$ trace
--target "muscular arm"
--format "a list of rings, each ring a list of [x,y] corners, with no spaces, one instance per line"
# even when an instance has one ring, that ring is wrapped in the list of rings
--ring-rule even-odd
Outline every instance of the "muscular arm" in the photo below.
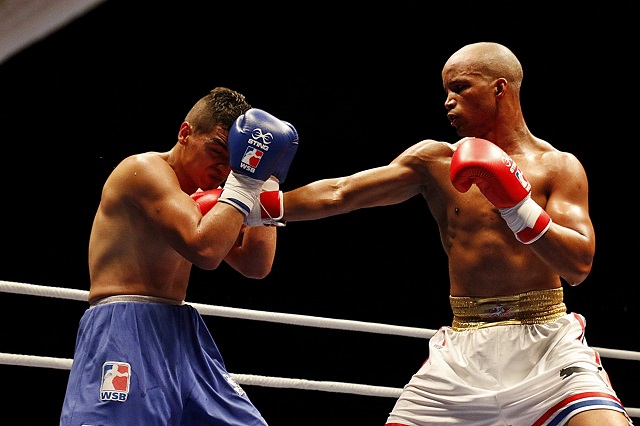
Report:
[[[228,264],[246,277],[260,279],[266,277],[270,272],[272,268],[275,256],[277,238],[276,231],[277,228],[273,226],[254,226],[252,227],[246,227],[241,231],[236,243],[229,252],[225,259]]]
[[[124,195],[125,201],[139,210],[142,214],[162,235],[164,240],[176,251],[190,262],[204,269],[216,269],[235,243],[244,218],[235,208],[226,204],[219,203],[211,210],[210,214],[202,216],[199,209],[190,197],[182,191],[171,167],[161,157],[154,155],[139,155],[126,160],[112,177],[114,181],[111,185],[118,185]]]
[[[575,156],[565,153],[554,153],[559,159],[552,159],[556,175],[551,180],[551,187],[545,210],[550,216],[553,222],[544,236],[530,246],[533,251],[557,273],[571,285],[577,285],[584,281],[591,270],[595,249],[595,234],[588,210],[588,183],[585,171]]]
[[[361,171],[346,177],[319,180],[284,193],[284,220],[291,221],[313,220],[341,214],[364,208],[398,204],[420,193],[422,187],[429,178],[429,162],[438,161],[436,154],[444,149],[450,154],[450,150],[442,144],[431,141],[425,141],[410,147],[388,165]]]

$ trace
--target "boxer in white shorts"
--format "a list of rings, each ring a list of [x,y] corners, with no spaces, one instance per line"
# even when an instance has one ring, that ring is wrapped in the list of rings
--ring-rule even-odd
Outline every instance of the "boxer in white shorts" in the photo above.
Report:
[[[535,423],[574,426],[628,426],[630,421],[607,380],[596,353],[585,344],[582,317],[568,314],[562,299],[562,286],[578,286],[589,277],[595,256],[595,230],[589,214],[589,184],[585,170],[578,157],[532,134],[526,122],[520,100],[524,73],[520,61],[508,47],[494,42],[481,41],[463,46],[451,55],[441,70],[446,117],[461,139],[453,144],[428,138],[401,148],[402,152],[387,164],[339,177],[320,179],[284,193],[284,221],[316,220],[362,209],[395,205],[419,196],[427,202],[423,215],[407,215],[398,226],[404,234],[436,222],[446,258],[454,322],[432,338],[430,358],[407,386],[388,419],[387,425],[430,425],[437,424],[530,426]],[[379,104],[385,120],[367,128],[358,144],[366,148],[372,141],[399,144],[396,128],[428,129],[430,122],[417,111],[402,109],[402,117],[392,115],[402,108],[402,94],[399,90],[397,105]],[[576,70],[555,69],[551,61],[548,65],[559,83],[544,95],[554,122],[560,122],[569,93],[565,90]],[[436,255],[425,249],[416,273],[416,293],[407,297],[424,297],[435,284],[430,269],[438,267]],[[562,147],[570,143],[595,143],[577,122],[575,135],[559,141]],[[389,219],[382,208],[374,210],[381,226],[376,232],[388,232]],[[382,245],[376,256],[385,257],[385,251],[413,250],[415,238],[406,247]]]

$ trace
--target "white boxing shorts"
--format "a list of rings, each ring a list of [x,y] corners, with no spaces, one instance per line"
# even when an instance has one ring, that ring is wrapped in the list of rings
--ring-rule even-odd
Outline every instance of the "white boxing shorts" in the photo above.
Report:
[[[585,337],[585,318],[577,313],[567,314],[562,299],[562,288],[527,293],[499,299],[451,298],[454,315],[453,326],[441,328],[429,341],[429,357],[404,388],[389,416],[386,425],[422,426],[452,424],[470,426],[516,426],[527,425],[540,426],[563,425],[575,414],[592,409],[610,409],[626,414],[629,424],[633,424],[613,389],[596,351],[588,346]]]

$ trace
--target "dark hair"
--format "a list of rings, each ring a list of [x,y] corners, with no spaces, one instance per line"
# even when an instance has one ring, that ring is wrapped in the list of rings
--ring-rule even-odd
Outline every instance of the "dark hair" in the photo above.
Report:
[[[211,133],[217,125],[221,125],[224,129],[229,130],[237,118],[239,116],[245,113],[251,106],[246,100],[244,95],[238,92],[225,87],[216,87],[203,97],[194,105],[186,116],[185,121],[190,123],[195,133]]]

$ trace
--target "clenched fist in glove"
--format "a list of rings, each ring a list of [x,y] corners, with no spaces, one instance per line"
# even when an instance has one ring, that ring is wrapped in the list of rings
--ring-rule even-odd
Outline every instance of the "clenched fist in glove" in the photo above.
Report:
[[[222,191],[222,188],[215,189],[204,191],[199,190],[191,195],[191,198],[195,201],[198,206],[200,210],[202,215],[205,215],[208,211],[212,209],[214,205],[218,202],[219,197]]]
[[[229,133],[228,141],[231,170],[218,201],[232,205],[247,217],[255,204],[258,203],[265,182],[273,175],[281,184],[285,177],[298,145],[298,133],[292,125],[275,117],[260,109],[252,108],[236,120]]]
[[[270,226],[283,227],[287,224],[281,220],[284,214],[283,197],[283,193],[279,189],[279,184],[276,178],[273,176],[264,183],[260,194],[259,203],[255,203],[249,214],[245,219],[244,224],[248,226]]]
[[[244,224],[248,226],[261,226],[265,225],[281,227],[285,226],[285,223],[281,221],[284,211],[282,193],[279,189],[278,184],[274,177],[272,177],[264,183],[259,202],[254,205],[250,213],[245,219]],[[221,188],[203,191],[199,190],[190,196],[195,201],[199,208],[202,215],[204,215],[211,210],[218,201],[223,188]]]
[[[529,244],[535,242],[547,231],[551,224],[551,217],[530,197],[531,185],[513,160],[500,148],[489,141],[478,138],[466,138],[457,148],[452,157],[450,168],[450,178],[453,185],[460,192],[467,192],[472,184],[476,184],[484,196],[497,208],[509,227],[514,233],[517,240],[525,244]]]

